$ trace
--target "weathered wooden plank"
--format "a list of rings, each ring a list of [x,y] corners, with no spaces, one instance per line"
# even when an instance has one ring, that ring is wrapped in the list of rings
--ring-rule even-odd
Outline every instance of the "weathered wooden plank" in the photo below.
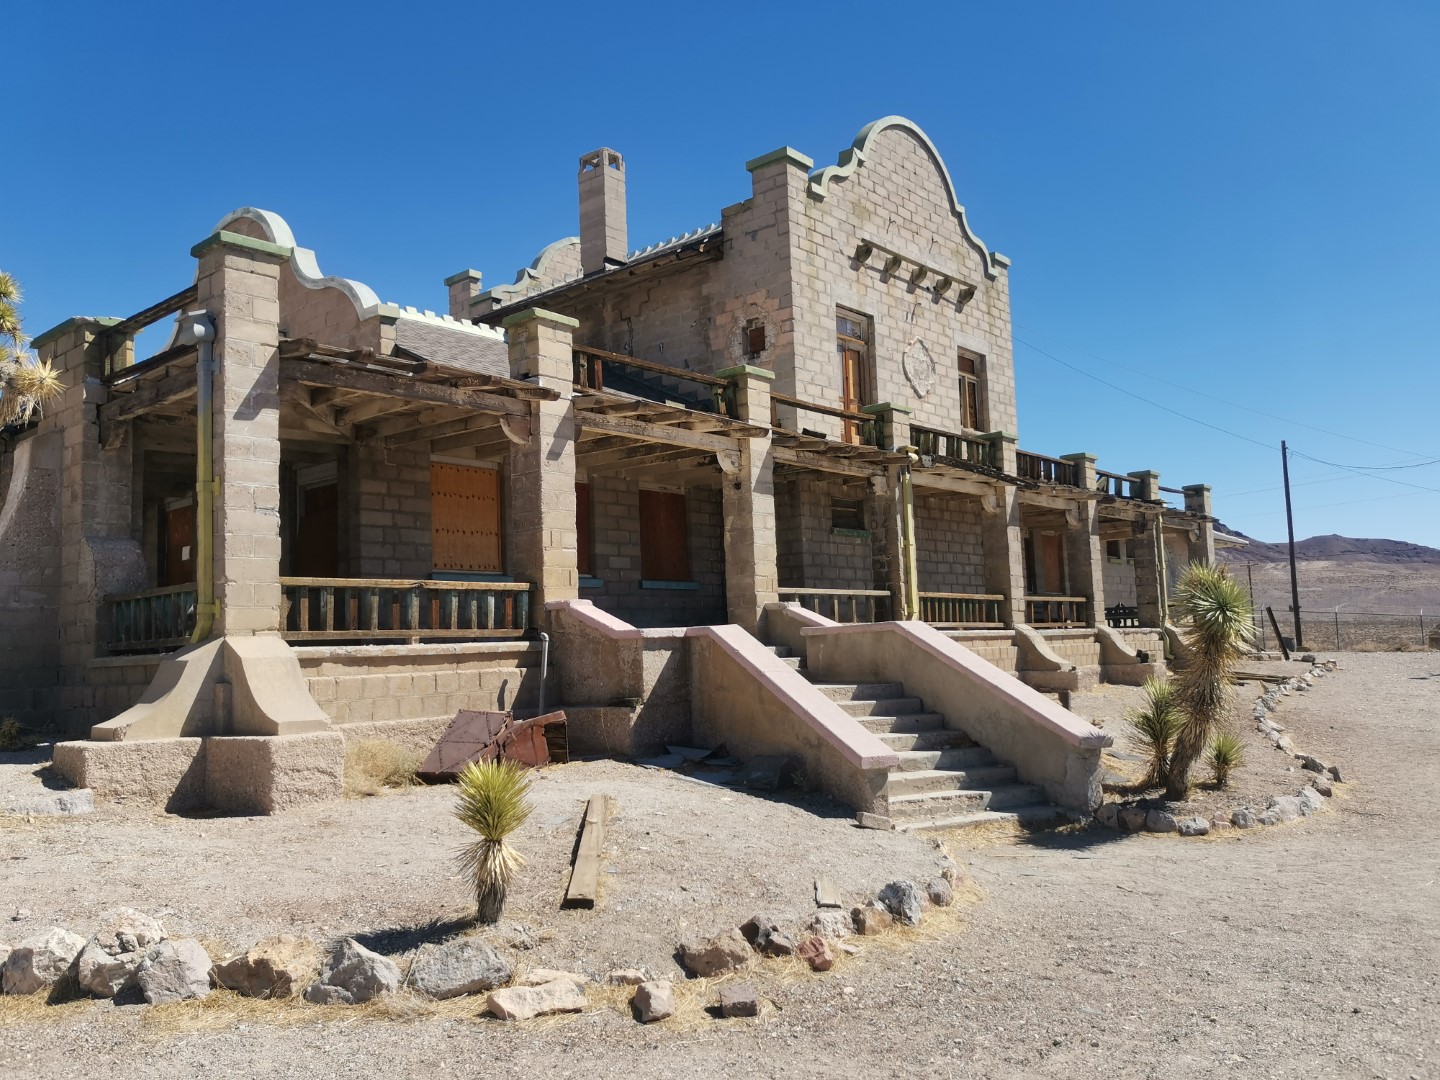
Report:
[[[607,815],[607,800],[605,795],[592,795],[588,801],[582,825],[579,843],[563,906],[580,906],[593,907],[598,897],[598,884]]]
[[[576,417],[578,426],[583,430],[600,431],[615,435],[621,435],[640,440],[713,451],[732,450],[737,448],[734,439],[719,435],[692,431],[682,428],[587,412],[579,412]]]
[[[417,381],[409,377],[365,371],[354,371],[332,365],[305,360],[289,359],[280,362],[281,379],[313,386],[342,388],[378,395],[453,406],[474,411],[528,417],[532,409],[528,403],[469,389],[461,389],[442,384]]]

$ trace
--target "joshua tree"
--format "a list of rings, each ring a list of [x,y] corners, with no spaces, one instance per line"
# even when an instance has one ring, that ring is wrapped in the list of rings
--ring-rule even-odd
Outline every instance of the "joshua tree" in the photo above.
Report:
[[[1242,764],[1244,760],[1244,742],[1238,735],[1232,732],[1220,732],[1213,738],[1206,756],[1206,762],[1212,770],[1216,787],[1226,788],[1231,771]]]
[[[503,909],[510,883],[524,860],[520,853],[506,842],[509,835],[521,827],[533,809],[528,799],[529,783],[522,768],[509,761],[470,763],[458,776],[459,800],[455,812],[458,819],[479,837],[462,851],[460,858],[461,869],[476,888],[477,922],[489,924],[497,922]]]
[[[1146,701],[1144,707],[1130,711],[1125,718],[1131,727],[1131,738],[1147,760],[1147,772],[1142,784],[1147,788],[1165,784],[1174,743],[1184,719],[1177,702],[1175,685],[1170,679],[1146,679],[1143,689]]]
[[[1254,634],[1251,605],[1244,588],[1221,566],[1193,562],[1182,574],[1171,606],[1182,621],[1182,632],[1191,653],[1190,661],[1176,676],[1175,683],[1184,720],[1171,753],[1166,784],[1166,798],[1179,801],[1187,795],[1190,769],[1223,719],[1232,694],[1231,677],[1237,663]]]
[[[48,361],[40,362],[30,353],[18,309],[21,291],[14,277],[0,270],[0,427],[26,424],[43,405],[57,396],[63,389],[63,382]]]

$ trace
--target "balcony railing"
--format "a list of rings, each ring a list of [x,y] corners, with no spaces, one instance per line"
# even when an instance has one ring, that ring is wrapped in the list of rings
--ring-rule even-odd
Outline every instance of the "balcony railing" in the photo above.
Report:
[[[840,623],[871,623],[889,620],[890,594],[882,590],[814,589],[790,589],[780,588],[779,599],[783,602],[796,602],[806,609]]]
[[[683,400],[684,407],[694,407],[704,402],[712,412],[735,418],[734,403],[729,392],[730,384],[726,379],[640,359],[622,354],[586,347],[574,347],[573,352],[573,383],[578,389],[605,391],[607,372],[613,375],[628,375],[642,386],[663,396],[670,391]],[[681,388],[682,384],[694,384],[698,389]]]
[[[431,581],[282,577],[282,635],[288,640],[378,641],[467,640],[521,636],[530,624],[530,583]]]
[[[187,644],[196,624],[196,585],[190,583],[129,594],[106,597],[111,629],[108,651],[113,654],[124,654],[169,651]]]
[[[1079,466],[1074,462],[1019,450],[1016,455],[1018,476],[1037,482],[1079,487]]]
[[[778,407],[787,407],[800,412],[807,412],[826,417],[842,419],[842,441],[849,444],[876,447],[879,442],[879,424],[873,415],[806,401],[786,395],[771,393],[772,425],[777,428],[787,430],[779,421]],[[801,426],[800,434],[815,434],[827,438],[823,433],[813,433]]]
[[[999,627],[1004,627],[1003,608],[1005,599],[1004,595],[947,593],[929,593],[923,592],[919,594],[920,606],[920,620],[939,629],[973,629]]]
[[[1034,596],[1025,596],[1026,622],[1029,626],[1037,628],[1058,628],[1083,627],[1087,625],[1087,610],[1089,601],[1084,597]]]
[[[952,462],[990,467],[995,465],[993,444],[987,440],[958,433],[910,425],[910,441],[917,449],[921,456],[945,459]]]

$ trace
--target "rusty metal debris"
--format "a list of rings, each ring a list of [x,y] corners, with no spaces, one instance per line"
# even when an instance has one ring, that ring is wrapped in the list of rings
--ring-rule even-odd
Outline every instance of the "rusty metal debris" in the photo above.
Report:
[[[515,720],[513,713],[460,710],[418,770],[418,775],[425,780],[445,780],[453,778],[469,763],[499,759],[512,761],[528,767],[568,761],[565,712],[557,711],[522,720]]]

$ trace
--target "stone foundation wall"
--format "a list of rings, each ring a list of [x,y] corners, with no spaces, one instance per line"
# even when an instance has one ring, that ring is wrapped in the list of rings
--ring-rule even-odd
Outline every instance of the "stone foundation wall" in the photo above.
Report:
[[[1150,655],[1152,662],[1159,662],[1164,660],[1164,637],[1163,632],[1157,629],[1120,629],[1115,632],[1123,638],[1129,647],[1138,651],[1145,651]]]
[[[0,457],[5,472],[0,500],[0,718],[11,717],[32,728],[54,720],[59,678],[59,603],[61,486],[60,433],[27,436]]]
[[[1101,660],[1100,648],[1093,631],[1082,629],[1040,631],[1046,644],[1056,653],[1069,662],[1081,667],[1100,665]]]
[[[136,704],[152,680],[164,655],[153,655],[97,658],[87,663],[86,680],[93,691],[95,713],[100,722],[112,719]]]
[[[1018,651],[1013,642],[1013,634],[1008,631],[996,634],[980,631],[949,632],[947,636],[963,645],[972,652],[1004,671],[1013,674],[1017,671]]]

